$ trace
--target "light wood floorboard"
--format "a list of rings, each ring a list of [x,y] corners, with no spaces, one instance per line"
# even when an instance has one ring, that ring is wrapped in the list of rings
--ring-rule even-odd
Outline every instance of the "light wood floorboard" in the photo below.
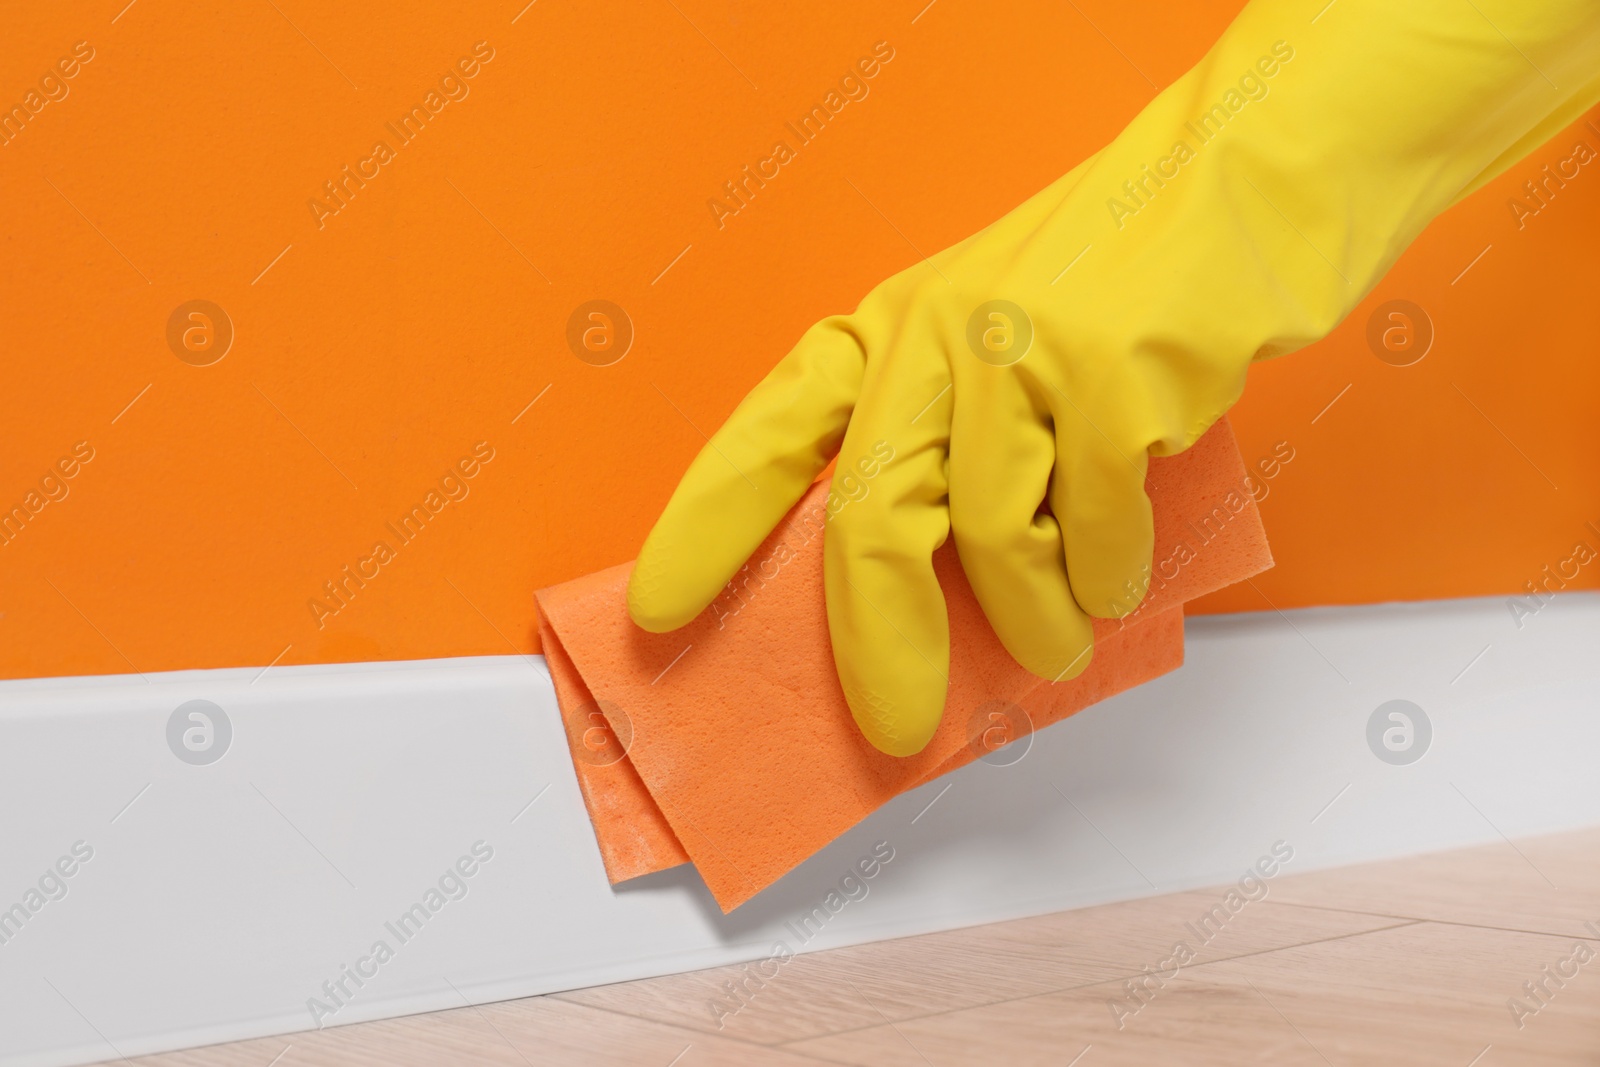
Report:
[[[757,984],[744,967],[728,967],[486,1006],[139,1058],[146,1067],[308,1067],[337,1064],[404,1067],[461,1062],[493,1064],[801,1067],[826,1062],[867,1067],[1050,1064],[1057,1067],[1174,1064],[1204,1067],[1260,1062],[1288,1067],[1393,1064],[1469,1067],[1600,1064],[1600,827],[1562,835],[1270,880],[1267,896],[1217,914],[1226,886],[795,957]],[[1218,930],[1198,925],[1206,913],[1226,915]],[[745,982],[737,1001],[725,986]],[[1536,999],[1523,983],[1543,984]],[[1175,959],[1179,941],[1193,953]]]

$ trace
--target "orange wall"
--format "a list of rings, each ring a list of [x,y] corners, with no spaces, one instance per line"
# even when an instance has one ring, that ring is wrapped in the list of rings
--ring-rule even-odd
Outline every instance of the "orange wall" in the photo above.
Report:
[[[538,3],[260,4],[99,1],[12,13],[0,42],[0,103],[18,102],[82,40],[94,53],[0,152],[0,507],[20,504],[79,443],[93,454],[0,552],[0,677],[536,651],[533,590],[631,557],[687,461],[734,404],[814,318],[849,307],[878,279],[989,222],[1108,140],[1152,95],[1198,58],[1238,8],[1237,0],[986,4],[765,5],[714,0],[601,4]],[[1515,186],[1580,136],[1600,148],[1600,129],[1580,126],[1437,223],[1344,328],[1318,347],[1261,368],[1234,419],[1248,460],[1287,440],[1295,452],[1263,504],[1279,568],[1206,604],[1212,610],[1468,595],[1513,592],[1584,539],[1600,547],[1600,456],[1592,438],[1600,392],[1593,340],[1600,173],[1591,165],[1520,231],[1505,202]],[[717,223],[706,203],[881,40],[895,50],[869,86],[738,215]],[[1428,310],[1438,337],[1422,363],[1391,368],[1365,347],[1369,309],[1401,296]],[[626,308],[637,337],[621,362],[601,368],[575,359],[563,339],[569,313],[592,298]],[[208,367],[180,361],[165,337],[172,312],[194,299],[214,301],[234,325],[231,349]],[[386,129],[482,40],[490,58],[408,145]],[[477,447],[492,457],[409,545],[386,528]],[[319,617],[307,604],[382,539],[394,554],[341,611]],[[346,165],[359,166],[381,138],[394,153],[336,215],[307,206]],[[1595,587],[1600,564],[1573,585]]]

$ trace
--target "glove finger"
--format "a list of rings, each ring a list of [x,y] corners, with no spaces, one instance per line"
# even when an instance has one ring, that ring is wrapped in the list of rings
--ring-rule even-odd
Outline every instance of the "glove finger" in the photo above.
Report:
[[[931,558],[949,532],[944,466],[949,428],[950,383],[946,361],[900,350],[887,369],[870,366],[860,401],[839,455],[825,543],[825,585],[831,641],[842,688],[860,730],[878,750],[902,757],[920,752],[932,737],[943,714],[949,671],[949,631],[944,599]]]
[[[1154,537],[1152,509],[1145,487],[1149,456],[1147,449],[1120,447],[1070,403],[1057,408],[1057,464],[1050,491],[1051,505],[1061,526],[1067,572],[1074,599],[1089,616],[1117,619],[1137,608],[1149,586]]]
[[[1002,367],[980,367],[963,382],[952,420],[949,473],[950,520],[963,568],[993,629],[1013,658],[1032,674],[1054,681],[1075,677],[1090,664],[1093,645],[1092,624],[1074,599],[1069,581],[1060,528],[1055,517],[1039,508],[1049,491],[1057,451],[1048,408],[1031,398],[1017,375]]]
[[[728,582],[830,461],[845,433],[861,384],[866,355],[860,341],[842,316],[817,322],[786,357],[748,395],[695,458],[644,543],[628,585],[628,605],[631,618],[644,629],[661,633],[691,621],[722,592]]]

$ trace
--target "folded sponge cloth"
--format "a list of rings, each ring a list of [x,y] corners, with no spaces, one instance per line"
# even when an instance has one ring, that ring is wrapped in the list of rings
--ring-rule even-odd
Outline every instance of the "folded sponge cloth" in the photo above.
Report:
[[[951,650],[946,715],[930,744],[914,757],[893,757],[876,751],[858,732],[835,674],[824,602],[822,548],[827,485],[814,486],[736,576],[723,596],[684,629],[659,635],[641,630],[628,617],[625,594],[631,563],[538,592],[541,635],[579,782],[612,884],[692,860],[725,913],[744,903],[889,800],[978,758],[998,745],[1178,667],[1182,659],[1182,603],[1260,572],[1272,564],[1248,474],[1225,419],[1184,454],[1150,461],[1148,486],[1154,510],[1156,547],[1149,591],[1138,612],[1120,621],[1096,620],[1092,664],[1075,679],[1054,684],[1027,673],[1009,656],[988,624],[948,542],[933,557],[950,618]]]

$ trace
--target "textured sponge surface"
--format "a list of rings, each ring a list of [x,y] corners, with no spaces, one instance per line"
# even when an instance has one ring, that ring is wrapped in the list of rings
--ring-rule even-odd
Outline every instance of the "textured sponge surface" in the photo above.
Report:
[[[944,719],[929,746],[913,757],[892,757],[877,751],[858,733],[835,674],[826,618],[822,570],[826,482],[813,487],[712,606],[681,630],[653,635],[632,624],[625,605],[630,563],[539,592],[541,633],[581,788],[612,883],[692,861],[725,912],[744,903],[895,796],[970,762],[995,746],[1174,669],[1183,662],[1182,603],[1268,569],[1272,562],[1247,474],[1225,419],[1186,453],[1151,460],[1148,485],[1155,514],[1156,548],[1149,592],[1139,610],[1121,621],[1096,620],[1094,660],[1079,677],[1054,684],[1026,672],[1006,653],[974,598],[951,542],[936,551],[934,564],[946,597],[951,633],[950,684]]]

